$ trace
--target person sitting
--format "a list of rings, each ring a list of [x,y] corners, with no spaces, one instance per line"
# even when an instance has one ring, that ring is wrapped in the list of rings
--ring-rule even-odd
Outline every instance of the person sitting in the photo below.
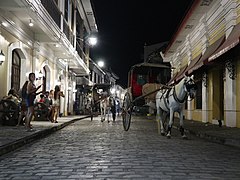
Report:
[[[45,103],[45,98],[43,93],[42,95],[41,93],[39,102],[44,103]]]
[[[48,120],[52,122],[53,121],[52,114],[52,100],[49,96],[49,92],[47,91],[46,90],[44,101],[45,104],[48,108],[48,117],[47,115]]]
[[[7,96],[3,97],[3,100],[10,100],[17,104],[18,106],[20,104],[21,100],[21,99],[18,95],[14,88],[13,88],[11,89],[10,89]]]

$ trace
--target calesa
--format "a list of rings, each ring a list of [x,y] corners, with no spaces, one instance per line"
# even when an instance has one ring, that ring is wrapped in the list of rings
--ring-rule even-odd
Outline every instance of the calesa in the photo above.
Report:
[[[192,75],[191,77],[185,76],[179,83],[171,87],[167,88],[160,89],[156,95],[156,102],[157,114],[156,119],[158,123],[158,130],[160,125],[160,132],[162,135],[166,135],[169,139],[171,136],[171,130],[173,123],[174,113],[177,112],[179,113],[180,123],[180,131],[183,138],[187,138],[187,137],[184,132],[183,121],[183,111],[184,105],[189,95],[192,100],[195,97],[197,88]],[[166,123],[165,123],[168,116],[169,116],[169,120],[168,124]]]

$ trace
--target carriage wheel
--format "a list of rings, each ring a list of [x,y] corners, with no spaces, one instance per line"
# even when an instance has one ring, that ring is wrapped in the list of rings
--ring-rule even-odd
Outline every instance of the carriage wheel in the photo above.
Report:
[[[131,120],[132,107],[131,106],[131,98],[129,93],[126,93],[124,97],[123,105],[122,110],[123,126],[125,131],[129,131],[128,130],[130,126]]]

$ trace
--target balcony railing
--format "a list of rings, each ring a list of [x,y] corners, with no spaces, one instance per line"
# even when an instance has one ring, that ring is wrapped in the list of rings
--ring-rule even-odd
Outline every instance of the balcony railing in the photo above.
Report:
[[[61,13],[56,4],[53,0],[41,0],[41,2],[44,7],[48,12],[52,18],[58,26],[60,29],[61,27]]]
[[[70,42],[73,46],[74,44],[74,36],[70,28],[69,27],[69,26],[66,20],[64,18],[63,23],[63,31],[67,38]]]
[[[86,65],[87,62],[87,59],[85,54],[82,48],[81,47],[80,43],[77,41],[76,44],[76,49],[80,57],[82,58]]]

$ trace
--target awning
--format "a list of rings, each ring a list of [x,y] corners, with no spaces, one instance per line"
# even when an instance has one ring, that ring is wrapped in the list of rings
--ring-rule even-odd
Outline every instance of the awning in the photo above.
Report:
[[[204,61],[208,59],[223,43],[224,42],[225,36],[222,36],[222,37],[218,39],[218,40],[208,47],[205,53],[201,56],[197,62],[192,68],[188,70],[187,74],[189,75],[190,74],[194,71],[198,69],[204,65]]]
[[[177,81],[177,82],[181,80],[184,76],[187,68],[188,67],[186,64],[185,66],[181,68],[177,76],[175,81]]]
[[[240,24],[237,24],[232,30],[231,32],[224,43],[223,43],[211,57],[209,57],[208,61],[211,61],[217,58],[228,51],[234,47],[239,43],[240,31]]]
[[[171,78],[167,84],[169,85],[173,84],[176,78],[179,73],[180,72],[178,72],[174,74],[172,78]]]
[[[189,71],[197,64],[199,60],[202,56],[202,54],[199,55],[193,59],[191,61],[187,68],[186,67],[185,73],[188,74],[188,70]]]

